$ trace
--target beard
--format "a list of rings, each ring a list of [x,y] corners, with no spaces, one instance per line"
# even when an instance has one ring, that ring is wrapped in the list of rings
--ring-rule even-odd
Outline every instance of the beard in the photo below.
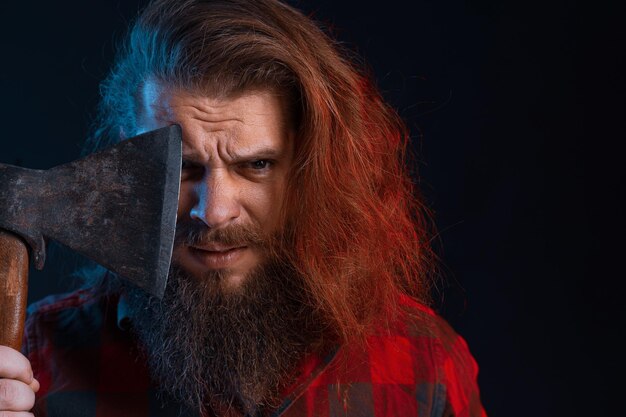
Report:
[[[236,408],[248,415],[254,415],[279,405],[281,390],[291,382],[289,377],[301,359],[322,340],[322,321],[317,315],[304,287],[304,279],[288,264],[275,257],[271,257],[251,271],[236,292],[224,292],[221,283],[228,271],[211,269],[201,277],[193,277],[179,265],[173,264],[164,298],[159,300],[136,288],[127,289],[134,331],[144,349],[153,377],[165,394],[197,410],[216,413],[220,409]],[[258,247],[262,244],[258,231],[237,227],[216,232],[188,223],[177,230],[177,244],[195,244],[208,241],[226,244],[249,244]]]

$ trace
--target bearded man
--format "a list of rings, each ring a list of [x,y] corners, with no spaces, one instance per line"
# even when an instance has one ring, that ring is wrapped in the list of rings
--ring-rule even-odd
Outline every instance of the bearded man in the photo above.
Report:
[[[163,300],[155,299],[104,270],[92,271],[85,287],[71,294],[47,298],[29,308],[23,355],[4,346],[0,350],[0,407],[6,416],[24,416],[33,407],[36,416],[396,416],[484,416],[476,384],[477,367],[463,340],[427,306],[432,264],[426,212],[406,171],[405,156],[408,134],[398,116],[381,98],[367,78],[313,22],[294,9],[275,0],[155,0],[140,14],[112,71],[103,84],[98,127],[88,147],[93,151],[137,134],[177,123],[183,132],[183,162],[176,239],[168,286]]]

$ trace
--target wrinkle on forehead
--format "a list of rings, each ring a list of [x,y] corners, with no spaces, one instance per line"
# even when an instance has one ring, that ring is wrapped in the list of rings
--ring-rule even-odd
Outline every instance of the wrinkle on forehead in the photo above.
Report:
[[[141,100],[139,112],[139,116],[151,120],[157,120],[164,123],[175,123],[177,110],[184,110],[190,118],[203,122],[215,123],[226,122],[238,122],[254,126],[251,119],[246,121],[234,115],[239,114],[245,105],[243,101],[239,107],[233,107],[232,102],[243,95],[270,94],[281,97],[274,89],[254,89],[229,95],[220,94],[216,96],[199,91],[188,90],[169,86],[150,78],[143,85],[141,89]],[[281,118],[280,122],[287,128],[291,128],[291,123],[285,118]],[[270,113],[261,111],[256,114],[264,117]],[[284,114],[288,114],[287,109],[283,108]],[[284,104],[283,100],[278,101]]]
[[[170,122],[175,120],[177,111],[184,110],[188,117],[203,122],[226,122],[233,121],[243,123],[242,119],[232,116],[232,107],[222,99],[192,93],[187,91],[165,87],[154,81],[147,81],[142,90],[142,111],[146,117],[165,122]]]

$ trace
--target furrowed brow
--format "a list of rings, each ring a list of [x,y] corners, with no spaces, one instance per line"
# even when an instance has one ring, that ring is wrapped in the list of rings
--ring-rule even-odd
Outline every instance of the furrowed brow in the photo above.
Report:
[[[255,159],[277,159],[282,158],[283,152],[275,148],[269,147],[262,147],[262,148],[242,150],[238,152],[232,152],[231,156],[234,161],[241,161]]]

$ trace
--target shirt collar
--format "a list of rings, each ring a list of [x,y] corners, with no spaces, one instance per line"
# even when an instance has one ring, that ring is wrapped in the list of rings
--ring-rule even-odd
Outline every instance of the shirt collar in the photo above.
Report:
[[[117,324],[118,328],[124,331],[128,331],[131,325],[130,308],[128,297],[126,293],[122,292],[119,297],[117,305]]]
[[[334,346],[323,354],[311,353],[304,358],[293,376],[294,382],[285,388],[283,392],[283,399],[282,403],[271,415],[271,417],[277,417],[283,414],[309,387],[315,380],[331,366],[337,356],[340,346]]]

